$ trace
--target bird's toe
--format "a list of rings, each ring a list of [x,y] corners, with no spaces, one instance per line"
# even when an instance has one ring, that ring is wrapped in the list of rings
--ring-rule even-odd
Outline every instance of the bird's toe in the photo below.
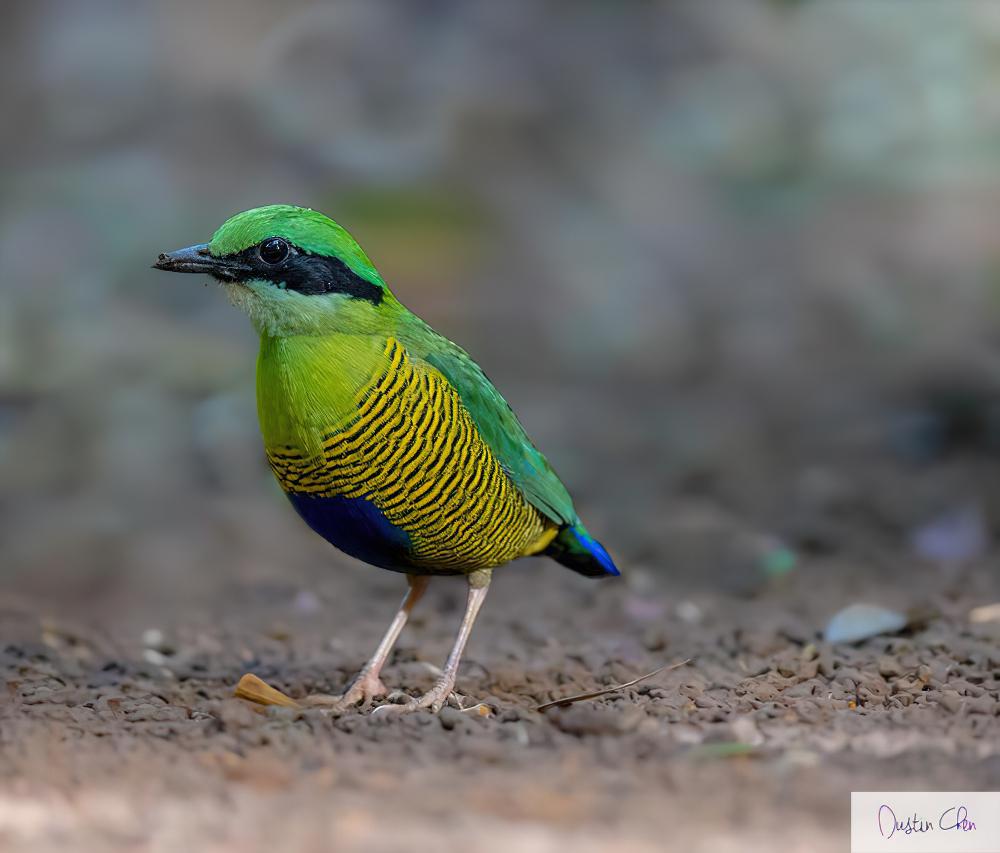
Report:
[[[386,717],[397,716],[413,712],[420,709],[415,700],[411,700],[404,703],[388,703],[377,706],[371,712],[371,717]]]
[[[325,694],[312,694],[300,700],[299,704],[305,707],[336,711],[343,710],[353,703],[345,702],[345,697],[341,696]]]
[[[379,705],[371,712],[373,716],[394,716],[424,710],[437,714],[453,694],[451,690],[434,689],[417,698],[412,698],[405,694],[397,691],[390,695],[386,704]],[[461,702],[457,705],[461,709]],[[395,699],[404,701],[391,701]]]

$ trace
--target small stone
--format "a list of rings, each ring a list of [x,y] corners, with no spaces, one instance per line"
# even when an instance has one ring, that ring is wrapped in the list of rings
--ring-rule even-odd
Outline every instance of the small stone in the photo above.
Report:
[[[963,701],[959,694],[955,691],[946,689],[939,691],[937,698],[938,703],[947,710],[952,713],[957,713],[962,707]]]
[[[814,695],[814,690],[815,684],[808,681],[804,681],[784,691],[782,695],[786,698],[791,699],[795,699],[807,697]]]
[[[143,658],[149,663],[158,666],[165,666],[168,662],[168,658],[159,651],[153,648],[146,648],[143,652]]]
[[[449,707],[444,707],[437,716],[443,729],[450,731],[455,729],[457,725],[459,725],[463,718],[461,712],[456,709]]]
[[[855,643],[882,634],[891,634],[901,630],[907,625],[907,618],[902,614],[877,605],[862,603],[856,603],[841,610],[831,618],[824,632],[824,639],[830,643]]]
[[[819,672],[824,676],[828,678],[833,678],[837,671],[834,665],[834,659],[832,653],[829,649],[825,649],[820,654],[818,658],[819,668]]]
[[[803,662],[798,669],[797,673],[797,677],[802,680],[809,680],[817,677],[820,663],[818,659],[811,659]]]
[[[923,691],[924,683],[916,679],[905,677],[897,678],[893,683],[892,688],[894,694],[917,694]]]
[[[780,675],[790,678],[796,674],[797,668],[793,662],[787,661],[777,663],[775,668]]]
[[[688,624],[694,625],[698,624],[702,621],[703,615],[701,608],[696,604],[690,600],[680,601],[676,607],[676,613],[679,619]]]
[[[969,714],[979,714],[991,716],[1000,712],[1000,704],[996,700],[989,696],[984,695],[977,697],[968,697],[964,701]]]
[[[761,679],[754,679],[743,682],[744,688],[751,697],[756,700],[762,702],[773,701],[779,696],[780,692],[776,686],[765,680]]]
[[[859,682],[863,681],[864,677],[860,670],[852,667],[843,667],[835,671],[836,681],[852,688],[856,686]]]
[[[878,661],[878,672],[885,678],[892,678],[903,674],[903,670],[897,658],[889,656],[881,656]]]
[[[810,723],[814,723],[818,722],[822,714],[820,707],[814,700],[803,699],[796,702],[793,707],[797,715],[803,722]]]
[[[633,713],[623,713],[610,705],[588,704],[581,703],[565,708],[554,708],[544,712],[547,719],[559,730],[578,737],[600,735],[610,735],[621,734],[638,724],[641,714]]]
[[[731,722],[730,726],[733,734],[734,740],[746,744],[753,746],[759,746],[763,744],[765,739],[753,719],[749,716],[740,716]]]
[[[972,609],[969,614],[970,621],[974,623],[1000,622],[1000,603],[995,603],[978,607]]]
[[[664,628],[660,626],[649,626],[643,633],[643,644],[647,651],[654,652],[660,652],[667,648],[668,642]]]

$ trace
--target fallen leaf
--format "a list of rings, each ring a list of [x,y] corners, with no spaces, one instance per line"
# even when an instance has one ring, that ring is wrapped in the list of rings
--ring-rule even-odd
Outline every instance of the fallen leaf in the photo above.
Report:
[[[252,673],[246,673],[241,678],[234,691],[235,697],[263,705],[275,705],[284,707],[299,708],[299,703],[280,691],[272,687]]]

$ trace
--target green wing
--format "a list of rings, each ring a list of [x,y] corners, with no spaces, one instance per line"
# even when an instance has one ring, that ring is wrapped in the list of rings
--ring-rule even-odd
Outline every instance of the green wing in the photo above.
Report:
[[[483,438],[527,501],[552,521],[560,525],[574,525],[578,520],[570,495],[546,459],[533,445],[511,407],[480,368],[464,350],[424,325],[415,341],[406,341],[407,349],[412,357],[425,361],[440,371],[457,391]]]

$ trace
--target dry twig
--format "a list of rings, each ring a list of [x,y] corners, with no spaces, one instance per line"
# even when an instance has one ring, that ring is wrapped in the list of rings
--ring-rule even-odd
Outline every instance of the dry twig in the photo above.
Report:
[[[544,711],[554,707],[565,707],[577,702],[601,697],[633,686],[649,679],[663,672],[676,670],[690,663],[692,659],[690,658],[677,663],[662,666],[648,673],[627,682],[598,690],[575,695],[552,701],[537,706],[536,711]]]

